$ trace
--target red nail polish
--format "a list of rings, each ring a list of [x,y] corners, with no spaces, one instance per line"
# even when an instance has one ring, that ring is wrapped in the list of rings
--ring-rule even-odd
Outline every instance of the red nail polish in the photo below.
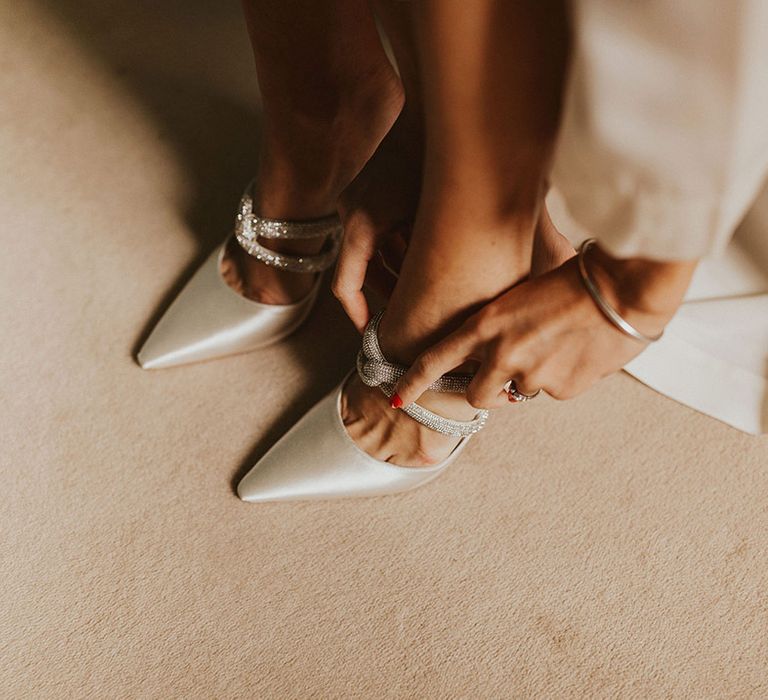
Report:
[[[391,408],[395,409],[402,408],[403,402],[399,395],[396,393],[391,396],[390,404]]]

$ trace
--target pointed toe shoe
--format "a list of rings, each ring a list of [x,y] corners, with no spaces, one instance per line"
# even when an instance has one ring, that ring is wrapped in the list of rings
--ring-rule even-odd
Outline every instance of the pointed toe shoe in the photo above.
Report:
[[[403,467],[377,460],[358,448],[346,431],[340,411],[341,393],[348,376],[338,387],[319,402],[294,425],[251,469],[239,483],[237,489],[238,496],[246,502],[261,502],[328,499],[351,497],[377,496],[405,491],[425,484],[439,475],[455,460],[467,444],[469,438],[465,436],[448,457],[437,465],[426,467]]]
[[[296,303],[285,305],[264,304],[244,297],[228,285],[221,273],[221,264],[228,239],[210,255],[176,298],[155,327],[137,355],[138,363],[145,369],[158,369],[251,351],[279,341],[294,332],[308,316],[316,299],[320,283],[320,274],[308,295]]]

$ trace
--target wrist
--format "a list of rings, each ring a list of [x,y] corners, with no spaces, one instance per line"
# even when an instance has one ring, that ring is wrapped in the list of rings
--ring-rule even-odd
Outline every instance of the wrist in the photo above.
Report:
[[[640,258],[615,258],[596,245],[589,252],[586,263],[590,274],[601,292],[620,315],[629,320],[633,319],[650,324],[667,324],[681,304],[698,261],[658,261]]]

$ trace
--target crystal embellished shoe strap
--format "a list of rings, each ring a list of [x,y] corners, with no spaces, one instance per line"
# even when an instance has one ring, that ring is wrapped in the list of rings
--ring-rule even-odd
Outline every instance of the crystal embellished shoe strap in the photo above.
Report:
[[[268,265],[291,271],[312,273],[324,270],[332,265],[337,255],[342,235],[342,224],[337,214],[318,219],[295,221],[271,219],[258,216],[253,211],[252,182],[246,190],[241,199],[235,225],[235,237],[241,247],[250,255]],[[312,255],[290,255],[272,250],[260,244],[258,238],[292,240],[306,240],[321,237],[326,237],[323,248],[319,253]]]
[[[378,386],[386,396],[391,397],[397,381],[407,371],[406,367],[388,362],[383,355],[378,340],[378,327],[384,311],[380,311],[371,320],[365,330],[361,349],[357,357],[357,370],[362,382],[369,386]],[[443,417],[413,402],[401,409],[413,419],[433,430],[450,436],[463,437],[476,433],[484,427],[489,414],[487,410],[480,410],[472,421],[460,421]],[[470,374],[446,374],[430,385],[429,390],[441,392],[464,393],[472,378]]]

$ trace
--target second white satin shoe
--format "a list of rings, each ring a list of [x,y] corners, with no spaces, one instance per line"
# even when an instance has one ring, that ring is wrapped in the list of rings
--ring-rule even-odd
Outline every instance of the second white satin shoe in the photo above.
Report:
[[[348,435],[341,416],[340,407],[342,389],[350,374],[337,387],[311,409],[259,460],[239,483],[237,489],[238,496],[244,501],[259,502],[326,499],[385,495],[409,490],[424,484],[440,475],[461,454],[470,437],[465,436],[448,457],[439,464],[427,467],[402,467],[375,459],[360,449]]]
[[[341,235],[341,223],[337,215],[315,220],[297,221],[283,221],[259,217],[253,213],[252,183],[241,199],[234,232],[207,259],[176,298],[155,327],[136,358],[143,369],[163,368],[251,351],[279,341],[293,332],[303,323],[315,303],[323,271],[334,262]],[[296,303],[281,305],[265,304],[246,298],[227,284],[221,273],[222,259],[232,238],[250,255],[269,266],[316,275],[316,280],[310,292]],[[276,252],[261,245],[258,239],[308,239],[325,237],[324,249],[316,255],[293,256]]]
[[[221,275],[221,262],[227,241],[216,249],[196,272],[162,317],[136,357],[143,369],[158,369],[255,350],[283,339],[299,327],[310,312],[315,302],[320,283],[320,274],[311,292],[299,302],[288,305],[263,304],[246,298],[228,285]]]

